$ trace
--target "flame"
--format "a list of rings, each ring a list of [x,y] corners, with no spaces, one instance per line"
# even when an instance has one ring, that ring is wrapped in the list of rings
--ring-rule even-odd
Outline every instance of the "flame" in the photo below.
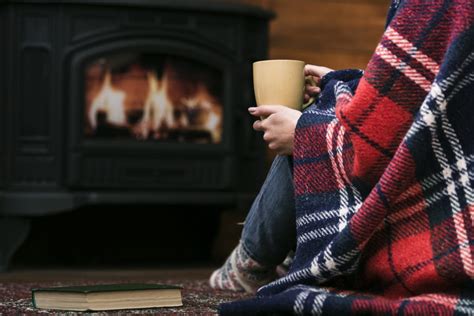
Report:
[[[175,123],[173,114],[174,108],[168,96],[168,79],[166,73],[164,75],[160,83],[155,72],[150,70],[147,74],[149,89],[148,95],[145,102],[143,117],[138,129],[139,137],[147,138],[150,132],[154,132],[156,138],[161,138],[161,130],[164,128],[169,129],[174,127]]]
[[[93,100],[89,112],[89,122],[92,128],[96,130],[97,124],[97,116],[98,112],[106,112],[106,121],[111,124],[121,126],[126,125],[126,117],[124,107],[124,103],[126,94],[120,90],[114,89],[112,85],[111,74],[109,70],[106,70],[102,87],[97,96]]]
[[[197,92],[190,98],[186,98],[182,100],[183,104],[190,110],[197,111],[198,117],[194,124],[196,129],[200,129],[208,131],[211,135],[213,143],[217,143],[221,141],[222,130],[222,108],[214,97],[210,93],[205,85],[201,83],[198,83]]]

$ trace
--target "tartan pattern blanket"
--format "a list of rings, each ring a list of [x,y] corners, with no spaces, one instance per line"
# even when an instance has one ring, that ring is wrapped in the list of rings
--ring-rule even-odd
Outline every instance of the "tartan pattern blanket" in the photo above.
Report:
[[[297,247],[294,262],[288,275],[260,289],[254,299],[221,305],[220,313],[224,315],[241,314],[304,314],[327,315],[362,314],[415,315],[474,315],[474,25],[474,2],[470,0],[393,1],[390,22],[364,73],[349,70],[330,73],[323,80],[324,89],[318,103],[307,110],[299,120],[295,137],[294,174],[297,215]]]

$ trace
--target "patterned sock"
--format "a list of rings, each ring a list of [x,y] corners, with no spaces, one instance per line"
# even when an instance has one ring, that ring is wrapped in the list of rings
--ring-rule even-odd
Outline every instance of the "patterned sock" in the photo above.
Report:
[[[287,275],[294,258],[294,251],[290,251],[284,261],[276,267],[276,272],[279,278],[281,278]]]
[[[275,271],[275,267],[267,267],[250,258],[239,242],[239,244],[233,251],[221,268],[213,272],[209,281],[211,287],[215,289],[219,289],[237,291],[245,291],[251,293],[255,293],[258,289],[260,287],[274,280],[277,276]]]

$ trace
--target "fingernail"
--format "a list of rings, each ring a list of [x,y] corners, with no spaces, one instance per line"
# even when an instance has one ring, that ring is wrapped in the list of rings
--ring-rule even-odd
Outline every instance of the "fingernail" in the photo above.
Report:
[[[255,112],[256,110],[256,108],[254,107],[249,107],[248,110],[250,112]]]

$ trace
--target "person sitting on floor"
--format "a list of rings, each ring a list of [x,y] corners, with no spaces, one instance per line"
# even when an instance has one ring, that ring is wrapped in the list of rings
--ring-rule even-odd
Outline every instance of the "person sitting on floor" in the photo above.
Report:
[[[386,30],[365,71],[352,70],[327,72],[316,66],[308,66],[306,71],[321,78],[319,100],[301,114],[280,106],[265,106],[249,109],[252,115],[268,117],[255,123],[253,128],[264,132],[265,138],[283,155],[277,156],[262,188],[248,214],[240,242],[222,267],[211,274],[210,283],[213,288],[257,292],[256,298],[220,305],[221,315],[293,313],[298,314],[412,314],[425,315],[444,314],[469,315],[474,313],[474,143],[472,124],[474,117],[474,3],[469,0],[394,0],[389,12]],[[291,249],[296,249],[289,273],[276,280],[275,269]]]

